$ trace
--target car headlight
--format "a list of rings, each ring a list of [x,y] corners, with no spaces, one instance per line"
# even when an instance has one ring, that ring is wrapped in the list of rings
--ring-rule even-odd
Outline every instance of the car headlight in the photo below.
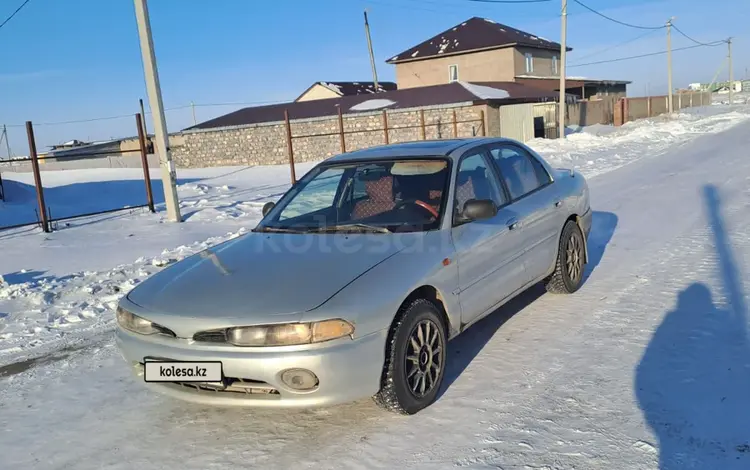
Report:
[[[153,323],[130,312],[119,306],[118,306],[116,310],[117,323],[123,328],[139,334],[148,335],[162,333],[162,331],[158,326]]]
[[[353,335],[354,326],[342,319],[335,319],[309,323],[292,323],[228,328],[226,332],[226,341],[237,346],[282,346],[308,344],[322,342]]]

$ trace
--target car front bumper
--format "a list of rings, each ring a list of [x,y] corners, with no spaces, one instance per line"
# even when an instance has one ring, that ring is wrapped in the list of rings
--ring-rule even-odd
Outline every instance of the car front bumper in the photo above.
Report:
[[[144,358],[155,358],[166,360],[199,362],[204,361],[221,361],[224,377],[237,378],[272,392],[268,393],[255,393],[231,391],[219,391],[184,383],[144,383],[156,391],[190,402],[212,405],[258,407],[316,407],[349,402],[374,395],[379,390],[388,330],[382,330],[354,340],[342,339],[307,347],[267,348],[243,348],[220,344],[197,343],[191,340],[161,336],[147,336],[135,334],[118,327],[116,331],[116,342],[124,358],[133,368],[135,374],[142,377]],[[319,378],[319,385],[311,391],[296,391],[286,386],[281,379],[281,372],[294,368],[307,369]]]

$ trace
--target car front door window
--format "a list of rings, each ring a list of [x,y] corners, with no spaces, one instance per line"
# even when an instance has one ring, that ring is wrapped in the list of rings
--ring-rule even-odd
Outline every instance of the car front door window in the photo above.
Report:
[[[455,199],[454,201],[455,213],[459,220],[462,216],[465,204],[471,200],[491,200],[498,206],[504,205],[506,201],[504,194],[500,189],[494,175],[491,171],[487,161],[482,153],[476,153],[463,158],[459,166],[455,190]]]

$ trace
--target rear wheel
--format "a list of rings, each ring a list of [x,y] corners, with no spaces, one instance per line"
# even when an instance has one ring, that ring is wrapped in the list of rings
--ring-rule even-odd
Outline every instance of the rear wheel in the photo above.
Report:
[[[551,276],[545,282],[545,287],[548,292],[555,293],[572,293],[578,290],[582,284],[585,262],[585,248],[583,235],[578,225],[572,221],[567,221],[564,227],[560,238],[556,263],[555,270]]]
[[[401,311],[400,319],[391,327],[386,353],[386,357],[380,391],[374,396],[375,403],[390,411],[403,414],[413,414],[428,406],[435,401],[444,376],[447,336],[441,314],[434,304],[424,299],[416,299]]]

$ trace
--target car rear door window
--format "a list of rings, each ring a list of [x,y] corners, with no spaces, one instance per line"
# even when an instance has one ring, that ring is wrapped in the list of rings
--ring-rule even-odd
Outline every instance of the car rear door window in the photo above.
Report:
[[[473,199],[479,200],[484,199],[490,199],[498,206],[502,206],[507,202],[503,192],[500,189],[494,174],[489,167],[489,163],[482,152],[478,152],[462,158],[459,165],[455,190],[455,200],[454,205],[457,215],[462,214],[465,203]]]
[[[500,172],[503,180],[508,189],[513,201],[526,195],[551,182],[551,178],[538,159],[534,157],[524,150],[518,147],[510,145],[491,147],[490,153]]]

